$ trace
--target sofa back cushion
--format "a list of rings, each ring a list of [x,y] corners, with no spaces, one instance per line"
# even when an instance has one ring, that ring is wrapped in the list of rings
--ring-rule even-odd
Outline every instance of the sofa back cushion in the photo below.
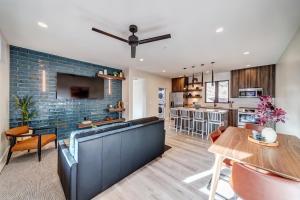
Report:
[[[104,125],[94,128],[85,129],[81,130],[78,130],[71,132],[70,136],[69,149],[71,155],[75,158],[77,156],[73,156],[75,155],[75,139],[92,135],[97,134],[104,132],[118,129],[126,127],[127,127],[130,125],[126,122],[119,122],[121,123],[116,123]]]
[[[154,116],[150,117],[149,117],[137,119],[128,121],[126,122],[130,124],[130,126],[139,125],[137,124],[142,124],[150,122],[159,120],[159,118]]]

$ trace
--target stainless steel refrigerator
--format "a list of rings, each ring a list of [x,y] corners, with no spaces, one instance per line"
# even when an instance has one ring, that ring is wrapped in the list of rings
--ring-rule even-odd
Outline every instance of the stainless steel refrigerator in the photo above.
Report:
[[[171,93],[170,94],[170,107],[183,107],[184,105],[184,93],[182,92],[173,92]]]

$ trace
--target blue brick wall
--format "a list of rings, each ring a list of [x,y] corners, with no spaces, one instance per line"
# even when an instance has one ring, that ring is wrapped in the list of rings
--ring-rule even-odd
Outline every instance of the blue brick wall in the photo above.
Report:
[[[86,116],[93,120],[103,120],[106,116],[117,117],[115,113],[108,113],[106,110],[108,104],[116,104],[122,97],[122,85],[121,81],[115,80],[112,81],[111,86],[112,94],[108,95],[108,80],[104,80],[104,99],[100,100],[82,99],[84,100],[74,100],[70,99],[66,100],[62,100],[56,99],[56,82],[57,72],[93,77],[100,70],[107,69],[109,74],[120,71],[121,70],[80,61],[40,52],[14,46],[10,46],[10,127],[15,127],[21,124],[20,115],[15,106],[14,95],[23,96],[28,95],[33,96],[33,98],[36,103],[36,108],[38,112],[38,116],[34,118],[30,124],[32,126],[56,125],[58,128],[58,132],[59,138],[64,138],[68,136],[72,130],[76,130],[78,123],[80,123]],[[46,71],[46,92],[42,92],[42,73],[43,67]]]

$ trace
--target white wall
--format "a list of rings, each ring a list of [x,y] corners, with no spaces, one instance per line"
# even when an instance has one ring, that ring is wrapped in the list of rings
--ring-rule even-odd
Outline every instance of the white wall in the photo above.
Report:
[[[284,52],[279,61],[276,68],[276,105],[286,110],[287,114],[287,120],[285,124],[277,124],[277,131],[284,133],[296,135],[296,136],[300,137],[300,28],[292,40],[287,48]]]
[[[135,79],[137,80],[133,80],[133,96],[132,100],[133,104],[134,105],[132,109],[133,113],[132,114],[132,118],[135,119],[142,118],[146,116],[146,108],[147,110],[146,103],[147,103],[146,96],[145,80],[143,79]]]
[[[8,128],[9,126],[9,47],[3,36],[0,31],[1,50],[0,65],[0,89],[1,93],[0,98],[0,171],[1,171],[3,167],[6,160],[6,156],[8,148],[8,142],[4,133]]]
[[[127,81],[123,81],[122,88],[123,93],[122,96],[125,106],[126,110],[123,116],[127,119],[132,119],[133,115],[132,116],[133,111],[132,109],[134,105],[132,100],[133,98],[133,94],[132,90],[133,86],[133,80],[136,79],[142,79],[145,81],[146,97],[146,112],[145,116],[157,116],[158,114],[158,88],[166,88],[167,92],[167,94],[171,93],[171,80],[172,79],[163,77],[136,69],[128,69],[124,71],[125,76]],[[167,96],[166,113],[169,113],[169,94]]]

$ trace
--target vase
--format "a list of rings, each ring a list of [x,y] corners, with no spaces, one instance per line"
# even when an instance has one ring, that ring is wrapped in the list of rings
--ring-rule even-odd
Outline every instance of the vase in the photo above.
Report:
[[[275,142],[277,138],[277,134],[275,130],[273,128],[267,127],[263,129],[261,135],[264,139],[265,142],[268,143],[273,143]]]

